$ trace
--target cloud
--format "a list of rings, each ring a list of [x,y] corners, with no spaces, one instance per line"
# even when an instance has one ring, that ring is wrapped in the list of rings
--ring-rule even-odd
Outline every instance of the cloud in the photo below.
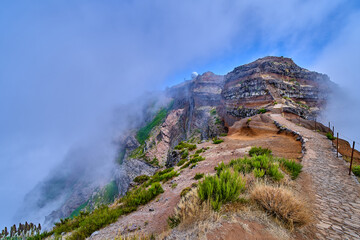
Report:
[[[301,59],[310,59],[341,30],[352,1],[339,0],[333,1],[253,1],[164,1],[156,0],[151,2],[141,1],[75,1],[27,2],[2,2],[0,10],[0,110],[1,114],[0,123],[0,168],[5,170],[0,176],[0,194],[7,197],[1,200],[1,209],[0,226],[12,224],[10,217],[20,203],[23,196],[67,156],[70,151],[87,142],[110,141],[109,134],[98,134],[103,131],[110,132],[118,128],[107,128],[114,109],[120,104],[126,104],[141,96],[142,92],[161,89],[171,81],[170,76],[182,71],[188,71],[187,77],[198,68],[207,68],[214,62],[224,60],[226,67],[239,65],[239,58],[246,61],[269,54],[291,55]],[[110,154],[106,161],[112,161]]]
[[[349,14],[348,20],[341,31],[337,36],[323,51],[320,55],[315,64],[317,70],[327,73],[330,76],[331,80],[338,84],[338,88],[334,90],[334,95],[329,104],[323,120],[332,122],[335,125],[336,133],[338,130],[341,135],[349,140],[356,140],[356,142],[360,143],[360,127],[357,120],[360,119],[360,113],[357,109],[360,104],[359,91],[360,93],[360,76],[358,71],[360,60],[360,48],[359,44],[360,40],[360,30],[358,26],[360,25],[360,11],[356,11],[350,15]],[[360,148],[358,144],[356,148]]]

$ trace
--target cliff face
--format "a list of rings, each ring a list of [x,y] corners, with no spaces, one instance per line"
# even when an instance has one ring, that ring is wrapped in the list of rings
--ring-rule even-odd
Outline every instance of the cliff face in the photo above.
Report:
[[[142,158],[150,162],[155,158],[161,166],[173,166],[179,159],[178,153],[172,149],[181,141],[186,140],[197,142],[226,133],[228,128],[235,122],[243,118],[252,116],[262,112],[270,111],[279,113],[283,112],[294,116],[297,115],[305,119],[314,119],[326,103],[327,96],[331,93],[330,88],[333,84],[326,75],[310,71],[298,66],[289,58],[277,57],[266,57],[238,67],[224,76],[218,75],[211,72],[207,72],[193,79],[175,86],[167,90],[166,95],[174,102],[162,124],[154,128],[142,148]]]
[[[179,152],[173,149],[179,142],[185,140],[196,143],[227,133],[229,127],[242,118],[249,117],[267,111],[282,113],[313,120],[325,105],[333,84],[326,75],[310,71],[298,66],[289,58],[277,57],[266,57],[238,67],[224,76],[218,75],[211,72],[207,72],[193,79],[180,84],[166,90],[166,96],[170,99],[168,106],[150,116],[147,121],[141,127],[148,130],[146,139],[139,139],[138,130],[131,130],[119,139],[119,148],[118,165],[113,171],[113,179],[116,183],[120,195],[125,194],[131,184],[134,177],[144,174],[152,175],[158,166],[174,166],[180,159]],[[95,188],[80,190],[82,186],[78,186],[73,192],[74,196],[48,217],[50,223],[57,219],[66,217],[90,196]],[[154,124],[151,119],[161,120]]]

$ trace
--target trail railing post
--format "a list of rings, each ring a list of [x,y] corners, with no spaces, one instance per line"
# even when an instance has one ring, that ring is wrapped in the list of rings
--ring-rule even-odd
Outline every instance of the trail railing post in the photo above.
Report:
[[[339,142],[338,141],[339,137],[339,133],[337,131],[337,148],[336,146],[337,150],[337,156],[338,158],[339,148]]]
[[[330,125],[330,121],[329,124],[329,130],[331,131]]]
[[[349,171],[349,175],[351,175],[352,168],[353,156],[355,144],[355,141],[353,141],[352,153],[351,154],[351,159]]]
[[[316,125],[317,125],[317,121],[315,117],[315,131],[317,130],[317,126]]]
[[[332,134],[334,137],[334,127],[333,125]]]

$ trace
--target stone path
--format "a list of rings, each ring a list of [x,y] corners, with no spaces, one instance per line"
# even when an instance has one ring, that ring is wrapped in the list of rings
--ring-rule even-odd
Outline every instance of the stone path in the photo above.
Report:
[[[317,221],[316,225],[317,229],[316,236],[320,239],[360,239],[360,185],[354,176],[348,176],[348,164],[341,158],[336,158],[336,152],[331,143],[326,137],[316,132],[304,128],[288,121],[279,114],[272,114],[271,117],[280,124],[290,129],[299,133],[304,138],[306,151],[302,161],[303,166],[303,171],[307,173],[311,176],[312,182],[316,197],[315,206],[315,210]]]

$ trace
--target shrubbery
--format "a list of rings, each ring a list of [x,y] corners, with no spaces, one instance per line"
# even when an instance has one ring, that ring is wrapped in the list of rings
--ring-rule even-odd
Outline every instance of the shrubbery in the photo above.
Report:
[[[360,177],[360,165],[357,165],[352,167],[352,172],[353,172],[355,176]]]
[[[336,136],[335,138],[331,132],[328,132],[326,135],[326,137],[330,140],[335,140],[336,138]]]
[[[133,181],[139,183],[143,183],[150,179],[150,177],[146,175],[142,175],[135,177]]]
[[[212,137],[213,144],[219,144],[223,142],[225,141],[222,139],[217,138],[219,137],[214,137],[213,139]]]
[[[228,169],[221,171],[219,175],[211,176],[206,176],[204,180],[198,184],[198,195],[202,201],[210,201],[211,206],[215,210],[219,210],[222,204],[236,199],[239,195],[241,191],[245,190],[245,181],[240,177],[238,173],[230,170]]]
[[[173,149],[179,150],[183,150],[182,149],[186,148],[190,151],[195,150],[196,148],[196,144],[192,144],[182,141]]]
[[[195,180],[198,180],[204,177],[204,174],[202,173],[197,173],[194,177]]]
[[[288,171],[292,177],[292,179],[296,179],[300,173],[302,169],[302,165],[293,160],[281,159],[279,159],[279,163],[280,162],[282,167],[286,169],[287,173]]]
[[[249,152],[250,157],[251,156],[258,155],[262,155],[267,154],[265,155],[269,155],[273,152],[269,149],[260,147],[252,147]]]

